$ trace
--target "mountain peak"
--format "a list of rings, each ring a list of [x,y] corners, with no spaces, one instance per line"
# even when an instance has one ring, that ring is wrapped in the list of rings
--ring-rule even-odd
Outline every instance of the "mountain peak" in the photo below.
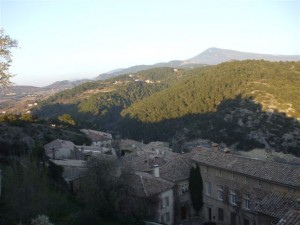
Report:
[[[297,56],[291,56],[275,55],[265,54],[253,53],[243,52],[232,50],[224,49],[213,47],[211,47],[196,56],[184,61],[183,64],[206,64],[213,65],[228,61],[235,60],[258,60],[279,61],[298,61],[300,60],[300,56],[296,55]]]

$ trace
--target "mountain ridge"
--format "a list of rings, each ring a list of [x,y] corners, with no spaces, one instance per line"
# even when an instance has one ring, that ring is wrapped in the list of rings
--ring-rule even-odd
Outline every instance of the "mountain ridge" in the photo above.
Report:
[[[234,50],[212,47],[205,50],[199,54],[191,58],[184,60],[172,60],[168,62],[164,62],[158,63],[151,65],[137,65],[126,68],[122,68],[114,70],[101,74],[94,79],[97,80],[102,80],[116,76],[125,74],[134,73],[145,70],[153,68],[165,67],[180,68],[192,68],[201,66],[206,65],[214,65],[225,62],[236,60],[238,61],[243,60],[256,60],[279,61],[300,61],[300,55],[283,55],[265,54],[259,53],[245,52]]]

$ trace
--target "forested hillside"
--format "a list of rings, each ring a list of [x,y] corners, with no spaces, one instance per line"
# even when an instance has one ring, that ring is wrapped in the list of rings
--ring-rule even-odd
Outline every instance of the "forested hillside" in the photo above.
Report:
[[[170,141],[179,148],[184,141],[200,138],[206,138],[219,143],[222,142],[234,148],[246,150],[258,147],[293,153],[299,156],[300,136],[300,128],[299,124],[300,112],[300,62],[275,62],[248,60],[244,61],[236,61],[194,69],[181,70],[169,68],[152,69],[134,74],[123,75],[112,79],[84,84],[73,89],[58,93],[42,103],[42,107],[36,112],[40,118],[54,118],[66,113],[70,114],[75,120],[78,127],[87,127],[118,132],[124,137],[147,141],[158,140],[165,140]]]
[[[300,131],[299,120],[293,118],[300,118],[300,63],[289,62],[246,61],[225,63],[215,66],[192,70],[194,75],[171,87],[139,102],[122,111],[124,118],[124,128],[136,127],[131,130],[126,129],[127,135],[138,136],[142,138],[147,137],[151,139],[172,139],[175,143],[198,138],[205,138],[245,150],[257,147],[262,147],[300,155]]]
[[[168,68],[160,68],[158,69],[152,69],[134,74],[129,74],[110,79],[103,81],[89,82],[68,90],[55,94],[46,100],[39,103],[40,106],[34,113],[42,118],[52,119],[66,113],[71,115],[76,121],[77,125],[87,126],[100,129],[117,129],[115,124],[121,119],[120,113],[123,109],[128,107],[133,103],[169,87],[178,81],[183,79],[183,77],[188,76],[187,71]]]

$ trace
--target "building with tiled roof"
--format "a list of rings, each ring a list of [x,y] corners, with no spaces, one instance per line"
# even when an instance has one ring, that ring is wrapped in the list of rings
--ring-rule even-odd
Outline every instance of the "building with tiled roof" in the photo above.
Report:
[[[290,209],[288,202],[284,206],[283,202],[281,207],[285,206],[283,212],[270,203],[272,200],[275,205],[276,199],[278,204],[281,200],[273,196],[285,196],[285,198],[293,199],[300,195],[300,167],[281,163],[266,161],[243,157],[219,150],[199,147],[193,149],[192,153],[187,154],[193,162],[198,164],[200,168],[204,186],[204,204],[202,212],[206,221],[213,222],[220,224],[241,224],[245,225],[256,224],[271,224],[272,215],[267,222],[259,223],[258,212],[262,212],[259,215],[263,215],[264,209],[271,213],[277,213],[279,217]],[[262,202],[261,208],[257,208]]]
[[[295,209],[291,209],[281,218],[280,219],[276,225],[296,225],[300,224],[300,210]]]
[[[103,147],[111,147],[112,139],[113,139],[111,134],[105,132],[88,129],[81,129],[80,131],[86,134],[91,141],[92,141],[92,145]]]
[[[147,209],[152,211],[152,216],[151,220],[163,223],[163,224],[174,225],[174,203],[173,188],[174,184],[164,179],[160,178],[158,169],[155,174],[151,174],[144,172],[136,172],[130,176],[130,180],[131,186],[133,190],[132,195],[137,197],[143,200],[144,205]],[[129,207],[134,207],[133,205]]]
[[[271,221],[275,224],[291,209],[295,206],[296,202],[296,197],[288,194],[284,194],[272,193],[263,198],[263,200],[255,207],[255,211],[260,214],[259,219],[259,224],[263,224],[267,223]]]
[[[75,144],[73,142],[65,140],[57,139],[45,145],[44,146],[45,153],[48,158],[53,159],[70,159],[71,155],[71,153],[74,149]]]
[[[164,179],[174,183],[174,213],[175,216],[174,219],[175,224],[180,224],[186,220],[191,216],[192,209],[191,205],[191,201],[189,193],[189,179],[191,167],[191,160],[183,155],[178,155],[171,158],[166,164],[159,168],[160,170],[160,177]]]

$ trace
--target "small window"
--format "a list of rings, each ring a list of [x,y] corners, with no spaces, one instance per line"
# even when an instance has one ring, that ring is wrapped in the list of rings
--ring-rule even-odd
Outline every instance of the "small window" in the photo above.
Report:
[[[250,210],[251,208],[251,204],[250,195],[248,194],[244,194],[244,207],[245,209]]]
[[[237,203],[237,196],[235,191],[234,190],[230,190],[230,202],[232,205],[236,205]]]
[[[218,220],[223,221],[224,219],[224,212],[222,208],[218,208]]]
[[[233,171],[231,174],[231,179],[234,180],[235,178],[235,173]]]
[[[244,178],[244,182],[247,183],[248,183],[248,177],[246,175]]]
[[[166,222],[169,222],[170,220],[170,213],[168,212],[165,214]]]
[[[217,188],[218,199],[222,201],[224,200],[224,187],[220,185],[218,185]]]
[[[259,187],[260,189],[261,185],[261,180],[258,180],[257,183],[257,187]]]
[[[222,176],[222,170],[218,170],[218,175],[221,176]]]
[[[164,197],[162,200],[162,208],[165,208],[169,206],[169,197]]]
[[[206,182],[206,194],[209,196],[211,196],[211,183],[210,182]]]
[[[188,187],[188,183],[183,183],[185,184],[181,184],[181,193],[180,194],[182,195],[187,192],[188,192],[189,188]]]

